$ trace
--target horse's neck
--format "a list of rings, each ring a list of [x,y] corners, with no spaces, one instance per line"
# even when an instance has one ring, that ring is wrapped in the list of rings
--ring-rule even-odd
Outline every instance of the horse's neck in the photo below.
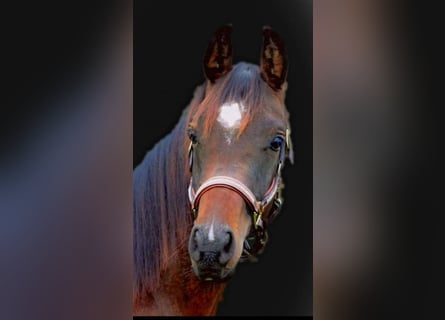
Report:
[[[187,240],[175,239],[180,242],[179,247],[166,264],[162,263],[162,270],[160,275],[159,284],[157,288],[148,293],[145,290],[141,297],[136,293],[134,300],[133,310],[134,315],[215,315],[224,290],[225,284],[221,283],[212,283],[200,281],[193,273],[187,247]],[[136,181],[137,183],[141,181],[142,185],[141,189],[136,191],[142,192],[147,186],[146,179],[148,179],[143,170],[148,170],[142,166],[140,170],[136,173],[141,175]],[[184,123],[181,121],[172,134],[176,132],[184,133]],[[169,158],[169,162],[177,162],[186,164],[186,159],[181,160]],[[145,214],[151,214],[136,207],[136,215]],[[188,201],[186,192],[188,190],[182,190],[186,201]],[[164,141],[161,143],[172,143],[173,138]],[[168,150],[177,147],[168,144]],[[191,217],[191,212],[183,212]],[[146,200],[141,197],[141,203]],[[184,222],[181,222],[181,226],[184,227]],[[181,234],[178,238],[184,237]],[[160,148],[161,144],[156,147]]]
[[[213,283],[200,281],[193,273],[190,266],[190,258],[185,247],[176,259],[172,259],[172,265],[161,273],[160,285],[156,291],[152,292],[150,297],[144,304],[137,307],[135,315],[158,315],[197,316],[216,315],[218,305],[222,298],[225,286],[225,283]]]

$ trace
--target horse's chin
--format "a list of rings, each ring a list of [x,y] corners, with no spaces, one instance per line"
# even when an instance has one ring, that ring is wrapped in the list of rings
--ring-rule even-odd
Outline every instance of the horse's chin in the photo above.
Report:
[[[202,281],[207,282],[226,282],[230,280],[235,272],[235,268],[228,268],[200,267],[194,262],[192,262],[192,269],[196,277]]]

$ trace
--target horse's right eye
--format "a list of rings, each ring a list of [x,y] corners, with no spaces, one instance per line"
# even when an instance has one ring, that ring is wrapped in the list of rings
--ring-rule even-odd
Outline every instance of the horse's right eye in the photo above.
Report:
[[[281,147],[282,147],[284,143],[284,139],[283,137],[278,135],[272,140],[270,144],[270,148],[274,151],[279,151]]]
[[[196,144],[197,142],[197,137],[196,133],[193,129],[189,129],[188,132],[189,139],[191,140],[193,144]]]

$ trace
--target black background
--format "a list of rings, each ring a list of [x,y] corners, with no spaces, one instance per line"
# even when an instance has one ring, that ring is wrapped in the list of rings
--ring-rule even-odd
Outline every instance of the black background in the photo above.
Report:
[[[288,89],[286,103],[291,116],[292,137],[295,156],[294,166],[286,163],[283,174],[285,184],[284,197],[285,201],[281,214],[269,230],[270,239],[267,247],[257,264],[241,264],[227,287],[217,315],[312,315],[312,111],[312,1],[228,1],[220,2],[198,1],[188,2],[154,1],[134,1],[134,47],[133,166],[137,165],[154,144],[174,128],[183,110],[190,102],[195,87],[204,81],[201,62],[210,37],[218,27],[229,22],[233,24],[233,62],[245,61],[259,63],[263,25],[269,25],[281,34],[287,46],[289,59]]]
[[[81,91],[80,83],[89,86],[96,64],[104,60],[103,44],[115,40],[114,28],[120,29],[124,18],[123,4],[131,6],[129,1],[108,1],[106,6],[93,1],[84,2],[10,1],[2,5],[2,96],[0,136],[1,197],[8,191],[1,201],[2,224],[8,232],[1,234],[22,239],[33,230],[40,230],[42,237],[31,242],[11,242],[10,251],[2,251],[2,267],[11,267],[16,273],[6,273],[5,297],[0,309],[18,318],[31,310],[35,319],[49,319],[62,312],[72,319],[96,319],[99,312],[103,318],[118,319],[123,303],[126,314],[131,314],[130,299],[126,299],[131,293],[131,270],[106,279],[113,285],[104,285],[103,277],[92,278],[93,272],[104,273],[103,265],[115,266],[121,257],[118,246],[111,246],[112,259],[118,251],[118,260],[102,259],[103,245],[94,255],[79,249],[84,240],[70,223],[72,216],[64,207],[58,212],[56,221],[46,224],[47,210],[39,210],[21,188],[9,189],[4,175],[23,177],[21,170],[7,166],[17,163],[23,149],[33,149],[26,155],[35,172],[42,169],[32,162],[42,156],[52,161],[48,148],[34,150],[31,145],[37,132],[66,125],[65,134],[85,127],[81,121],[75,127],[68,125],[71,113],[86,108],[81,101],[50,103],[45,98],[63,96],[71,90]],[[295,166],[287,165],[284,172],[288,187],[285,191],[286,200],[282,215],[272,227],[269,246],[257,265],[241,265],[226,292],[219,314],[263,315],[274,314],[312,314],[312,1],[210,1],[178,2],[145,0],[135,2],[134,93],[134,164],[138,163],[149,148],[172,129],[185,105],[190,101],[193,89],[203,80],[200,64],[203,51],[214,29],[229,21],[234,24],[235,62],[244,59],[257,61],[260,44],[260,30],[263,24],[269,24],[280,32],[285,39],[290,53],[289,91],[286,103],[290,109],[296,158]],[[443,109],[443,50],[441,44],[442,11],[416,2],[392,3],[394,21],[400,20],[401,33],[397,40],[407,45],[406,49],[394,52],[396,59],[410,55],[412,60],[404,66],[409,72],[414,86],[405,91],[406,96],[418,98],[403,101],[402,124],[407,104],[425,133],[410,143],[409,154],[397,162],[404,163],[415,157],[419,162],[403,179],[409,193],[398,196],[402,209],[398,215],[391,211],[404,237],[399,237],[408,258],[400,260],[392,269],[399,279],[388,278],[378,296],[387,302],[382,313],[392,317],[443,314],[443,263],[438,252],[443,252],[443,228],[438,228],[444,213],[438,185],[441,167],[435,167],[436,156],[443,144],[433,140],[444,136],[434,131],[436,123],[441,129],[436,112]],[[72,259],[87,264],[91,270],[79,269],[77,263],[62,271],[72,281],[60,281],[58,266],[69,266],[61,263],[60,255],[49,255],[50,250],[57,250],[61,242],[47,230],[55,226],[72,237],[71,243],[62,242]],[[86,203],[95,205],[95,196],[102,196],[103,190],[90,191],[97,179],[86,170],[76,178],[90,193]],[[27,204],[40,223],[36,224],[21,209],[13,210],[2,202],[12,193],[23,203]],[[83,231],[96,232],[103,244],[110,238],[104,231],[103,221],[85,220]],[[80,153],[65,169],[72,170],[80,166],[97,169],[84,160],[86,154]],[[103,157],[100,166],[110,165],[113,173],[126,171],[130,165],[116,166],[112,157]],[[366,318],[366,312],[355,301],[345,301],[343,311],[350,306],[359,311],[357,318]],[[49,193],[41,200],[45,205],[54,203],[53,194]],[[75,212],[77,217],[101,215],[84,210]],[[34,275],[32,281],[21,271],[26,264]],[[28,257],[31,251],[45,258],[46,263]],[[71,195],[76,192],[69,180],[64,193]],[[86,143],[81,139],[74,138],[76,148]],[[46,270],[52,277],[43,277],[39,270]],[[97,149],[111,148],[105,143],[97,145]],[[126,225],[126,216],[122,215],[119,225]],[[407,127],[408,130],[420,135],[417,128]],[[121,243],[121,239],[113,233],[112,240]],[[104,118],[97,121],[98,128],[103,126]],[[15,218],[11,228],[8,213]],[[415,262],[415,270],[409,269],[411,260]],[[128,283],[127,290],[122,290],[122,282]],[[93,316],[91,305],[84,301],[94,301]],[[367,298],[362,304],[372,306]],[[131,189],[131,176],[127,183]],[[58,171],[47,173],[56,176]]]

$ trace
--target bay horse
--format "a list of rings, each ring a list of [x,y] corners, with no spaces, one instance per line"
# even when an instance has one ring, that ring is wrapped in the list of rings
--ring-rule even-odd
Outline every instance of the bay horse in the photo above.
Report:
[[[216,315],[223,293],[239,262],[256,260],[263,251],[268,239],[267,228],[280,210],[283,200],[280,192],[284,186],[281,174],[286,159],[293,163],[289,116],[285,104],[288,64],[284,42],[278,33],[268,26],[263,27],[263,40],[259,65],[243,62],[232,65],[232,25],[228,23],[215,31],[204,54],[203,65],[205,81],[196,88],[192,99],[174,129],[154,146],[134,170],[133,176],[134,198],[134,260],[133,315]]]

